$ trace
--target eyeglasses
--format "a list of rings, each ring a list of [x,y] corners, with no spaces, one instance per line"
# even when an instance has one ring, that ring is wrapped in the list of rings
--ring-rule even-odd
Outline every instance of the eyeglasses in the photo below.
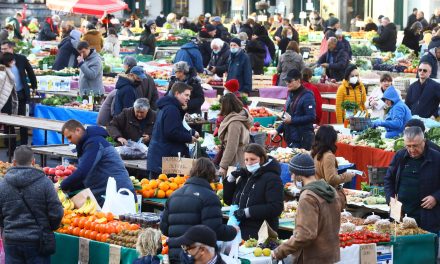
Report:
[[[428,69],[424,69],[420,68],[419,67],[418,72],[424,72],[424,73],[428,72]]]
[[[407,145],[405,145],[406,150],[407,149],[416,149],[420,148],[424,141],[421,142],[417,144]]]

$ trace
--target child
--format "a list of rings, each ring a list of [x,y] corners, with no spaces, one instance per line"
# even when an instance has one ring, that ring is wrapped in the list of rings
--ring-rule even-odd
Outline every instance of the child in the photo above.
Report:
[[[148,228],[141,232],[137,240],[136,249],[138,253],[139,253],[141,257],[135,260],[134,260],[133,264],[160,264],[161,260],[156,256],[161,254],[162,249],[161,236],[161,232],[158,230],[152,228]]]

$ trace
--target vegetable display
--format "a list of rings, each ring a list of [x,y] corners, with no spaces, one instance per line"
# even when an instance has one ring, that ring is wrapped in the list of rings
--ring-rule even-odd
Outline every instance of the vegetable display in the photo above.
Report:
[[[342,108],[347,111],[354,111],[358,109],[359,109],[359,105],[356,103],[351,101],[345,100],[347,101],[343,101],[341,105]]]
[[[355,56],[371,56],[373,52],[371,48],[364,45],[351,45],[352,51],[352,55]]]

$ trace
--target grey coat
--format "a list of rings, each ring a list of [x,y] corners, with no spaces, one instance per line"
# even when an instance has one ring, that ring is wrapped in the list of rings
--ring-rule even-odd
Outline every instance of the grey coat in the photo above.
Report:
[[[27,203],[31,206],[31,210],[45,230],[55,231],[60,225],[63,215],[63,209],[52,182],[47,178],[42,170],[31,167],[25,167],[17,166],[9,169],[5,175],[4,179],[0,180],[0,225],[3,229],[3,236],[6,244],[24,243],[38,243],[39,239],[40,229],[32,215],[27,208],[18,193],[14,190],[12,186],[22,191]]]
[[[91,49],[91,53],[89,55],[84,61],[84,62],[79,65],[80,70],[79,83],[80,95],[88,95],[91,90],[96,95],[100,94],[100,95],[104,94],[104,89],[102,80],[103,74],[103,70],[102,59],[100,55],[93,49]]]
[[[101,107],[98,114],[97,120],[97,124],[103,126],[107,126],[110,122],[112,119],[114,114],[113,110],[114,106],[114,98],[116,94],[117,90],[115,89],[108,94]]]
[[[282,54],[280,58],[280,62],[278,63],[277,70],[280,75],[278,85],[281,86],[287,86],[287,85],[283,79],[287,76],[287,74],[290,70],[295,69],[299,70],[301,72],[304,67],[304,61],[301,55],[292,50],[285,50],[287,51],[283,54]]]

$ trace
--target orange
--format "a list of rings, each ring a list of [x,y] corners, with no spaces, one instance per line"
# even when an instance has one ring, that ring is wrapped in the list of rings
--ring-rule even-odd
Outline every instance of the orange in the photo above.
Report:
[[[177,189],[178,188],[178,184],[173,182],[172,181],[169,185],[170,190],[174,190],[173,191]]]
[[[162,250],[161,254],[164,255],[168,254],[169,248],[170,247],[166,246],[162,248]]]
[[[179,176],[176,176],[174,182],[178,184],[180,184],[184,183],[185,180],[183,180],[185,179]]]
[[[85,233],[86,230],[84,229],[80,229],[79,234],[80,237],[84,237]]]
[[[151,180],[149,183],[151,189],[153,189],[157,188],[158,184],[159,183],[155,180]]]
[[[223,184],[222,183],[218,183],[217,186],[217,190],[222,190],[223,188]]]
[[[75,227],[72,231],[72,235],[77,236],[79,236],[79,233],[81,229],[79,227]]]
[[[215,191],[216,189],[216,185],[214,183],[210,183],[211,188]]]
[[[96,241],[101,241],[101,238],[102,234],[101,233],[97,233],[96,236]]]
[[[108,237],[109,239],[109,234],[102,234],[101,237],[101,242],[107,242]]]
[[[142,191],[151,189],[151,188],[149,184],[146,184],[142,185]]]
[[[148,184],[149,182],[149,180],[145,178],[140,181],[141,185]]]
[[[170,190],[166,191],[166,197],[168,198],[172,195],[173,191],[171,188]]]
[[[114,217],[112,213],[111,212],[107,212],[106,215],[107,220],[110,221],[114,220]]]
[[[89,238],[93,240],[96,240],[97,232],[95,231],[91,231],[89,235]]]
[[[96,212],[95,214],[98,219],[105,217],[105,214],[102,212]]]
[[[163,190],[157,190],[156,197],[157,198],[165,198],[166,194]]]
[[[166,174],[160,174],[158,177],[159,180],[166,181],[168,180],[168,178]]]
[[[159,188],[163,191],[166,192],[169,188],[169,187],[168,183],[164,182],[163,182],[159,184]]]
[[[171,177],[167,180],[170,182],[174,182],[175,178],[173,177]]]

